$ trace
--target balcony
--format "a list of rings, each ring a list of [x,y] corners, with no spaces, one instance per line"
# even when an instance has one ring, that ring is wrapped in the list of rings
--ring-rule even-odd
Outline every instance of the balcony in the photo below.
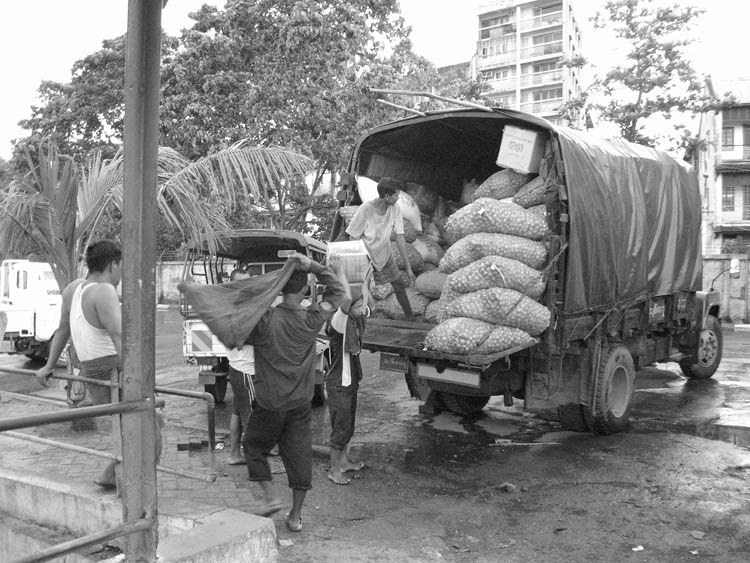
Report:
[[[559,83],[561,83],[563,79],[563,69],[555,69],[553,70],[537,73],[522,75],[520,81],[521,88]]]
[[[521,59],[527,59],[561,53],[563,52],[563,41],[556,41],[553,42],[522,48],[520,54]]]
[[[520,21],[520,29],[522,32],[531,31],[547,27],[559,25],[563,24],[563,11],[553,13],[535,17]]]
[[[490,88],[492,92],[515,91],[517,82],[514,76],[513,78],[495,79],[486,79],[485,82]]]
[[[556,99],[534,102],[526,102],[521,104],[520,110],[523,112],[535,114],[549,114],[556,113],[563,102],[563,98],[556,98]]]

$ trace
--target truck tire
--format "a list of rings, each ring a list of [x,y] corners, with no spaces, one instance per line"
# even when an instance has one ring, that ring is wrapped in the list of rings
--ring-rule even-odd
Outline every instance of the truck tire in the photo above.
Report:
[[[693,379],[707,379],[713,376],[718,368],[722,357],[723,347],[723,339],[721,329],[721,325],[717,318],[713,316],[708,316],[706,323],[706,328],[700,331],[698,337],[698,344],[696,349],[693,354],[679,362],[681,370],[686,377]]]
[[[626,428],[630,413],[632,396],[634,391],[635,373],[634,364],[631,354],[625,346],[619,345],[605,349],[596,376],[596,393],[590,406],[584,406],[583,411],[586,424],[593,433],[599,435],[608,435],[620,432]]]
[[[481,411],[489,401],[490,396],[475,396],[459,395],[440,391],[439,395],[443,405],[450,411],[460,415],[470,415]]]
[[[228,380],[228,376],[217,376],[214,384],[208,384],[204,385],[205,392],[212,395],[216,404],[224,404]]]
[[[425,380],[416,376],[416,364],[409,362],[405,378],[406,384],[411,396],[422,401],[426,401],[431,389]]]

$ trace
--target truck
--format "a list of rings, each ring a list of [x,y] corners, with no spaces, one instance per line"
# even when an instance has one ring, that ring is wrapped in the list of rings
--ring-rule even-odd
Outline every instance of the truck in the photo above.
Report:
[[[290,251],[300,252],[320,263],[326,262],[327,244],[309,236],[288,230],[254,229],[239,229],[218,238],[216,251],[212,251],[206,239],[194,241],[188,245],[181,281],[190,281],[195,283],[216,284],[228,281],[231,271],[237,268],[243,268],[252,276],[265,274],[282,268]],[[183,356],[186,362],[199,365],[198,382],[219,404],[224,401],[228,379],[228,367],[227,350],[205,323],[196,316],[182,294],[180,300],[180,311],[183,318]],[[315,393],[312,401],[315,406],[323,405],[327,398],[324,378],[329,362],[327,338],[321,335],[316,347],[317,356]],[[317,300],[318,286],[311,281],[309,285],[308,298],[312,301]]]
[[[32,359],[47,359],[50,343],[59,323],[62,301],[60,289],[49,264],[22,259],[8,259],[0,262],[0,322],[2,338],[0,342],[0,353],[23,354]]]
[[[363,203],[358,185],[387,176],[429,188],[446,201],[459,202],[468,178],[482,181],[502,168],[497,160],[520,156],[523,172],[536,167],[545,184],[544,209],[551,234],[546,240],[549,262],[544,274],[546,290],[542,300],[552,317],[548,328],[530,344],[491,354],[453,355],[425,348],[425,337],[435,324],[378,318],[369,319],[362,347],[380,354],[380,368],[404,373],[411,395],[424,401],[421,412],[432,413],[446,409],[465,416],[480,411],[493,396],[503,396],[507,407],[521,399],[525,409],[559,421],[567,429],[604,434],[620,432],[628,425],[637,371],[656,362],[676,361],[687,378],[706,379],[716,372],[722,357],[720,293],[702,287],[701,234],[701,205],[697,176],[689,165],[651,148],[554,125],[544,119],[513,110],[474,106],[423,112],[376,127],[360,137],[353,148],[338,197],[340,208]],[[503,157],[501,148],[508,131],[522,131],[528,140],[505,142],[517,154]],[[348,240],[341,212],[334,220],[331,241]]]

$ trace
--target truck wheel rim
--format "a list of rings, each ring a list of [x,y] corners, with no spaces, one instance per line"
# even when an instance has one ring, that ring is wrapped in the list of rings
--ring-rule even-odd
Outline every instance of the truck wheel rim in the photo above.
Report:
[[[627,369],[623,366],[618,366],[612,373],[608,396],[608,404],[611,414],[616,417],[621,417],[627,409],[629,402],[631,384]]]
[[[718,351],[718,340],[714,331],[708,330],[701,332],[698,350],[698,362],[705,367],[711,366],[715,361]]]

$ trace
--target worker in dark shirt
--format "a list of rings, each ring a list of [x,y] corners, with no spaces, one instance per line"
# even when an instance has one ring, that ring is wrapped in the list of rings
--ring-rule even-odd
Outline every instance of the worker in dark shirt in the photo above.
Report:
[[[301,511],[307,491],[311,488],[312,464],[311,401],[314,393],[316,341],[322,327],[337,309],[344,294],[344,289],[337,276],[330,268],[321,265],[299,252],[291,257],[300,263],[282,290],[282,302],[267,311],[248,338],[247,343],[255,346],[255,405],[249,420],[243,443],[250,480],[258,482],[262,489],[266,504],[261,513],[267,516],[280,510],[284,506],[273,488],[270,468],[267,457],[276,444],[285,467],[289,486],[292,490],[292,508],[284,519],[289,531],[302,531]],[[301,305],[308,286],[308,272],[316,275],[318,283],[327,286],[322,301],[306,307]]]

